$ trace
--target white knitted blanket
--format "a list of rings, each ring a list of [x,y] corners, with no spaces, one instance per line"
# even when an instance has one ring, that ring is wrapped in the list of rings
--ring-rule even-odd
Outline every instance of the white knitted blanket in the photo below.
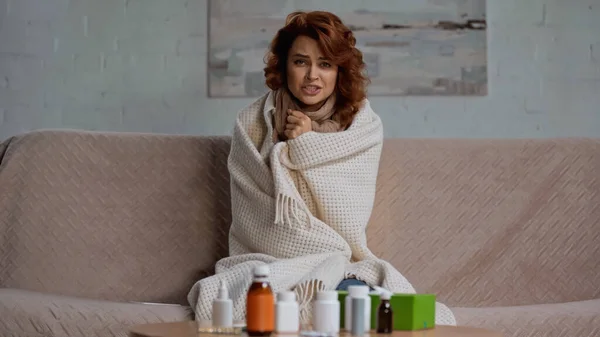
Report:
[[[228,165],[231,174],[232,222],[229,237],[230,256],[216,263],[215,275],[199,280],[191,289],[187,298],[199,319],[211,319],[213,300],[217,295],[221,279],[227,283],[234,305],[234,320],[244,320],[246,292],[250,285],[254,266],[267,263],[272,273],[270,279],[274,291],[294,290],[300,303],[302,323],[308,323],[311,318],[311,302],[317,290],[324,289],[333,290],[344,277],[355,277],[372,285],[377,285],[395,292],[414,293],[413,287],[391,264],[376,257],[367,247],[366,228],[373,207],[383,136],[381,120],[372,110],[367,100],[348,130],[335,133],[308,132],[293,140],[273,144],[272,114],[274,109],[273,93],[268,93],[240,112],[235,125]],[[456,325],[453,314],[445,305],[438,303],[436,307],[436,324]]]

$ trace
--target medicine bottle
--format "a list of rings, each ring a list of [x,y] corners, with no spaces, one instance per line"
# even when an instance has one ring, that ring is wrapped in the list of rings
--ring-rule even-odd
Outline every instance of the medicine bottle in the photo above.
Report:
[[[340,311],[340,304],[337,291],[319,291],[317,294],[316,299],[313,303],[313,330],[320,333],[327,334],[335,334],[339,333]]]
[[[246,328],[248,336],[270,336],[273,332],[275,328],[275,304],[273,291],[268,281],[270,271],[268,265],[261,265],[254,268],[253,280],[247,294],[246,309]]]
[[[361,285],[352,285],[348,287],[348,294],[345,299],[345,308],[344,327],[346,331],[351,331],[352,321],[356,319],[353,317],[352,300],[354,298],[364,298],[364,315],[361,315],[363,320],[364,320],[363,324],[366,333],[370,330],[371,310],[371,299],[369,295],[369,287]]]
[[[229,297],[227,287],[224,281],[222,281],[218,294],[217,298],[213,301],[212,322],[213,327],[224,328],[229,328],[233,327],[233,321],[232,317],[233,313],[233,305],[232,301]]]
[[[286,333],[297,333],[300,327],[299,320],[299,305],[296,299],[295,293],[291,291],[284,291],[279,293],[278,293],[276,306],[275,308],[276,320],[275,318],[276,327],[275,331],[279,334]]]
[[[392,333],[393,327],[393,312],[390,301],[390,294],[387,292],[385,292],[380,295],[381,301],[377,313],[377,324],[376,328],[378,333]]]
[[[365,332],[369,332],[369,328],[365,324],[364,315],[365,317],[365,297],[355,297],[351,299],[352,305],[352,316],[351,327],[350,331],[351,335],[356,337],[360,337],[364,336]]]

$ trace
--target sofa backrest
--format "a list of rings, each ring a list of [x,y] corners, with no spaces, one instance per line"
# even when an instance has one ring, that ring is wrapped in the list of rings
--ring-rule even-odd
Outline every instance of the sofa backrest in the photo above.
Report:
[[[455,306],[505,306],[565,302],[600,298],[600,139],[514,139],[510,140],[454,139],[395,139],[385,141],[381,162],[376,202],[368,231],[368,243],[374,253],[392,263],[419,291],[436,293],[442,302]]]
[[[226,165],[230,142],[229,137],[211,137],[42,130],[14,137],[0,145],[0,222],[0,286],[111,300],[186,303],[187,292],[196,280],[212,273],[216,261],[227,254],[227,236],[230,220],[229,178]],[[544,140],[497,140],[387,139],[383,147],[375,205],[367,233],[370,247],[374,253],[392,263],[419,291],[436,293],[441,301],[453,306],[508,305],[560,302],[600,297],[600,140],[582,139]]]
[[[230,221],[229,180],[226,164],[229,148],[229,139],[225,137],[204,137],[42,130],[14,137],[4,143],[5,150],[0,162],[0,287],[10,287],[107,300],[162,302],[187,304],[186,296],[194,280],[212,273],[215,261],[227,253],[227,234]]]

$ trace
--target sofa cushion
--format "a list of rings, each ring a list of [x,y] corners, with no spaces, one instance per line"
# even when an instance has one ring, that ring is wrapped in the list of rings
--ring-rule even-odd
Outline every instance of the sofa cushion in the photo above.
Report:
[[[566,336],[589,337],[600,336],[600,299],[565,303],[504,307],[464,308],[452,308],[457,320],[458,324],[463,325],[482,327],[503,332],[506,337],[535,337],[539,336],[550,337]]]
[[[128,330],[132,325],[148,323],[187,320],[192,318],[191,312],[188,307],[177,305],[133,303],[122,303],[53,295],[15,289],[0,289],[0,328],[3,336],[16,336],[89,337],[103,337],[128,336]]]

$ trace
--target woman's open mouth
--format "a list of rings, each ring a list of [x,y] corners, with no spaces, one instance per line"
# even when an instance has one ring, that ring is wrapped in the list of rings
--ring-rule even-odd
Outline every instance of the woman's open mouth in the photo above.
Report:
[[[321,90],[321,88],[317,86],[313,85],[306,85],[308,86],[303,86],[302,89],[303,92],[308,95],[317,95]]]

